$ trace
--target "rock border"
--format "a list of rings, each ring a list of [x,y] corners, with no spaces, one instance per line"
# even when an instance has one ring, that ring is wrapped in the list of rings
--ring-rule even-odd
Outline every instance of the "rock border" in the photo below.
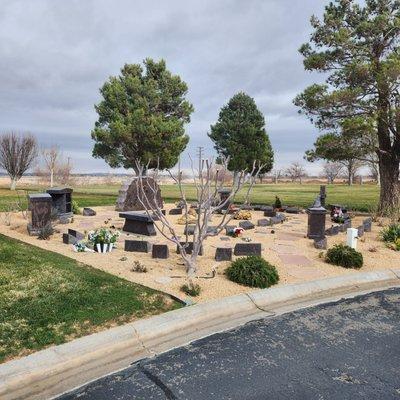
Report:
[[[151,357],[209,335],[239,326],[249,321],[264,318],[271,317],[301,308],[384,289],[400,286],[400,268],[372,272],[348,274],[343,276],[255,291],[184,308],[117,327],[74,340],[59,346],[54,346],[25,357],[0,364],[0,399],[5,400],[28,399],[49,399],[113,372],[127,367],[134,362],[144,358]]]

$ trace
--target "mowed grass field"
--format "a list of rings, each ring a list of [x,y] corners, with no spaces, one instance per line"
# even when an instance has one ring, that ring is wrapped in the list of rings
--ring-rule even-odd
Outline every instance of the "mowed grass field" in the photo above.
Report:
[[[0,235],[0,363],[16,356],[21,356],[54,344],[59,344],[101,329],[177,308],[181,305],[160,292],[122,279],[118,277],[90,267],[62,255],[44,250]]]
[[[311,204],[319,192],[319,184],[258,184],[254,186],[251,196],[251,200],[252,204],[263,204],[268,205],[273,204],[276,195],[280,197],[284,205],[307,207]],[[340,204],[345,205],[353,210],[367,212],[374,208],[377,203],[379,195],[379,188],[373,184],[358,185],[350,186],[342,184],[327,185],[327,204]],[[120,186],[115,185],[89,185],[82,187],[74,187],[74,199],[78,202],[80,207],[92,206],[113,205],[115,204]],[[16,192],[12,192],[7,188],[4,187],[0,189],[0,210],[6,210],[9,205],[17,200],[18,196]],[[167,202],[173,202],[179,200],[179,191],[176,185],[161,185],[163,198]],[[32,192],[37,192],[44,189],[37,187],[22,187],[19,187],[19,196],[22,202],[26,205],[25,194],[25,190]],[[196,199],[196,193],[194,185],[185,185],[184,189],[188,200],[193,201]],[[243,192],[238,197],[238,201],[243,200]]]

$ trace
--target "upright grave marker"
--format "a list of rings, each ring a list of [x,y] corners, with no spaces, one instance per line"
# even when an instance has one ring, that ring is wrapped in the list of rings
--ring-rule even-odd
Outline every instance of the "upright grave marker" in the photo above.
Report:
[[[41,228],[45,227],[47,224],[51,222],[52,202],[52,197],[47,193],[42,193],[38,194],[28,194],[29,206],[29,211],[31,212],[30,221],[27,226],[28,232],[31,235],[37,236]]]

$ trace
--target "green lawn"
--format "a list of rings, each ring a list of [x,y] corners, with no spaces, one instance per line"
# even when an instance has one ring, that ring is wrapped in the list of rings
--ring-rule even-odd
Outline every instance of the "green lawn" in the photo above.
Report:
[[[178,303],[158,292],[84,265],[64,256],[35,247],[0,235],[0,362],[16,356],[24,355],[51,345],[62,343],[105,327],[123,323],[149,315],[156,314],[180,307]]]
[[[252,204],[273,204],[275,196],[279,196],[284,204],[287,205],[306,207],[310,205],[319,192],[319,184],[257,184],[254,188],[251,197]],[[346,205],[351,209],[361,211],[368,211],[375,206],[378,200],[379,193],[379,189],[376,185],[370,184],[349,186],[341,184],[337,184],[327,186],[327,203],[333,204],[336,203]],[[74,199],[78,202],[80,207],[90,206],[111,205],[115,204],[119,188],[119,185],[91,185],[83,187],[78,187],[74,188]],[[162,193],[165,201],[170,202],[179,200],[179,192],[176,185],[162,185]],[[3,187],[0,191],[0,210],[5,210],[9,203],[16,200],[16,194]],[[196,194],[194,185],[185,185],[185,190],[187,197],[190,201],[195,200]],[[41,189],[32,187],[26,189],[33,191],[37,191]],[[21,198],[24,198],[24,192],[21,190]],[[238,201],[242,200],[242,196],[238,196]]]

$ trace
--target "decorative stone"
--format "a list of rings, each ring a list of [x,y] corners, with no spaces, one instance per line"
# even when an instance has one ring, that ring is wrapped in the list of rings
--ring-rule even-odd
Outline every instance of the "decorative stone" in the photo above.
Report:
[[[261,256],[261,250],[262,252],[261,243],[237,243],[235,246],[234,251],[234,255],[237,256],[243,256],[254,255]]]
[[[182,215],[183,211],[183,209],[181,208],[174,208],[169,211],[169,215]]]
[[[288,207],[285,212],[291,214],[298,214],[300,213],[300,209],[297,207]]]
[[[324,238],[314,239],[314,247],[317,249],[323,250],[327,249],[327,239],[325,236]]]
[[[28,224],[27,228],[30,235],[38,235],[41,228],[42,228],[51,222],[52,206],[52,197],[46,193],[40,194],[28,194],[30,217],[30,221]]]
[[[58,218],[70,218],[73,216],[72,207],[72,195],[73,189],[69,188],[52,188],[47,190],[47,193],[51,196],[52,200],[52,208],[56,210]]]
[[[167,259],[169,256],[169,249],[167,245],[165,244],[153,244],[152,249],[152,258],[163,259]]]
[[[372,218],[368,218],[363,221],[364,232],[371,232],[372,228]]]
[[[179,243],[183,246],[186,245],[186,246],[185,250],[187,254],[192,254],[193,250],[193,242],[181,242]],[[203,246],[201,246],[199,253],[200,256],[203,255]],[[176,250],[177,254],[180,254],[180,249],[178,245]]]
[[[231,261],[232,259],[232,248],[220,247],[219,246],[216,250],[215,256],[215,260],[219,262],[222,261]]]
[[[264,227],[273,225],[272,224],[270,220],[271,219],[259,219],[257,222],[257,226]]]
[[[147,253],[151,251],[152,249],[152,245],[150,242],[141,240],[125,240],[124,250],[128,252],[140,252]]]
[[[116,211],[138,211],[145,210],[145,208],[152,209],[156,207],[163,208],[163,203],[160,189],[153,177],[143,177],[140,182],[139,178],[136,177],[131,180],[124,182],[119,192],[116,207]]]
[[[358,236],[359,238],[363,236],[364,234],[364,226],[362,225],[357,228],[358,232]]]
[[[85,216],[95,216],[97,213],[93,209],[86,207],[82,209],[84,210],[83,211],[82,215]]]
[[[239,226],[245,230],[255,229],[255,225],[249,221],[247,220],[239,222]]]
[[[321,204],[320,199],[321,198],[317,197],[314,203],[311,207],[307,209],[308,218],[308,222],[307,237],[311,239],[321,239],[325,237],[325,233],[326,215],[327,211]]]
[[[272,206],[265,206],[264,209],[264,216],[269,217],[275,217],[277,213],[276,212]]]
[[[141,235],[152,236],[156,235],[156,232],[153,221],[158,219],[155,216],[152,218],[146,213],[135,212],[134,211],[130,212],[124,212],[119,214],[119,218],[125,218],[125,223],[123,229],[124,231]]]

